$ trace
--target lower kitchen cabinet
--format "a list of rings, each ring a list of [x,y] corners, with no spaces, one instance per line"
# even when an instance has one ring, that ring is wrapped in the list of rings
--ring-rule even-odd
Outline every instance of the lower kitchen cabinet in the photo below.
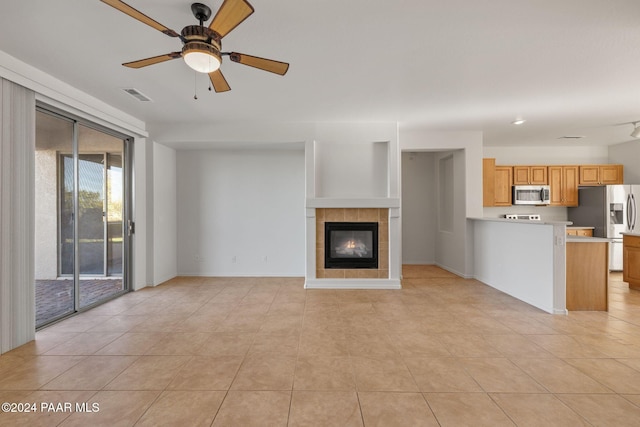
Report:
[[[609,241],[593,241],[588,239],[583,242],[573,242],[567,241],[566,246],[566,309],[570,311],[608,311]]]
[[[591,228],[571,228],[567,227],[567,235],[577,236],[592,237],[593,237],[593,229]]]
[[[640,235],[623,234],[623,280],[629,284],[629,288],[640,290]]]

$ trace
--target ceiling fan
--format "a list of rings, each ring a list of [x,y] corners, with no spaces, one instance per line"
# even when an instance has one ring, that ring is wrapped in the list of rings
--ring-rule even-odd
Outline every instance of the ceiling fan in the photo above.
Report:
[[[231,89],[221,71],[222,56],[228,56],[231,61],[246,65],[281,75],[285,75],[289,67],[288,63],[258,57],[235,52],[221,52],[221,40],[255,11],[246,0],[224,0],[208,27],[203,24],[211,17],[212,11],[208,6],[200,3],[192,3],[191,8],[195,18],[199,21],[199,25],[189,25],[183,28],[180,34],[168,28],[120,0],[100,0],[105,3],[143,23],[171,37],[179,37],[183,44],[183,50],[122,64],[131,68],[139,68],[175,59],[182,57],[189,66],[196,71],[208,74],[212,85],[216,92],[225,92]]]

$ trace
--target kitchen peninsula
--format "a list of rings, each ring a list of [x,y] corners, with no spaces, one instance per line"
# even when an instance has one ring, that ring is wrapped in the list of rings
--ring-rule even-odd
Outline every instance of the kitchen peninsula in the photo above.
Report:
[[[608,262],[608,239],[571,236],[567,236],[565,228],[573,223],[566,221],[533,221],[498,218],[469,218],[473,222],[474,244],[474,269],[476,279],[499,290],[545,311],[554,314],[566,314],[568,310],[607,310]],[[585,269],[581,270],[581,264]]]

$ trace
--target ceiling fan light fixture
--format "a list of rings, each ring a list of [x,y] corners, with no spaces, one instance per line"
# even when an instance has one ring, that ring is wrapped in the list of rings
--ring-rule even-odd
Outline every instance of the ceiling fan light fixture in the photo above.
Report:
[[[188,42],[184,47],[182,51],[182,55],[185,62],[188,66],[197,72],[204,73],[210,73],[219,69],[221,64],[221,56],[218,50],[208,44],[200,42]]]
[[[631,137],[636,138],[640,138],[640,127],[636,126],[638,122],[633,122],[634,128],[634,129],[630,135]]]

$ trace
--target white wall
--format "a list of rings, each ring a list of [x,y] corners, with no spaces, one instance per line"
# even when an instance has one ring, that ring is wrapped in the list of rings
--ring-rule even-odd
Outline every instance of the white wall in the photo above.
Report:
[[[537,146],[533,147],[495,147],[485,146],[483,149],[483,158],[495,158],[498,165],[569,165],[609,163],[609,156],[607,146],[547,146],[541,147]]]
[[[243,150],[192,150],[178,151],[177,158],[178,194],[177,198],[178,214],[178,274],[183,275],[224,276],[305,276],[305,163],[304,150],[247,149]]]
[[[442,152],[455,151],[454,158],[454,174],[456,193],[454,230],[446,236],[441,236],[442,245],[436,244],[436,263],[442,267],[464,277],[473,277],[473,225],[465,218],[482,217],[482,132],[439,132],[419,130],[404,130],[400,129],[399,138],[401,151],[435,151]]]
[[[505,221],[500,222],[478,220],[474,222],[475,279],[550,313],[566,313],[565,256],[565,229],[564,225],[518,223]]]
[[[153,148],[153,254],[154,261],[153,284],[157,285],[177,276],[177,212],[176,181],[177,177],[176,170],[176,151],[160,144],[154,143]]]
[[[353,143],[346,142],[332,143],[317,144],[315,153],[316,197],[353,198],[365,198],[388,197],[388,158],[389,144],[385,142]]]
[[[471,244],[467,235],[467,225],[465,209],[465,153],[462,149],[454,151],[436,153],[435,161],[437,182],[438,204],[435,259],[436,264],[459,275],[467,277],[472,273],[466,265],[468,254],[465,254],[466,246]],[[453,182],[444,181],[447,175],[443,173],[442,167],[453,168],[452,174]],[[460,256],[462,252],[466,256]]]
[[[624,182],[628,184],[640,184],[640,141],[636,140],[620,144],[609,146],[609,158],[611,163],[622,164],[624,165]]]
[[[435,264],[436,232],[437,223],[436,218],[437,193],[435,187],[436,180],[435,173],[435,160],[434,153],[426,152],[402,152],[402,159],[402,253],[402,264]]]

